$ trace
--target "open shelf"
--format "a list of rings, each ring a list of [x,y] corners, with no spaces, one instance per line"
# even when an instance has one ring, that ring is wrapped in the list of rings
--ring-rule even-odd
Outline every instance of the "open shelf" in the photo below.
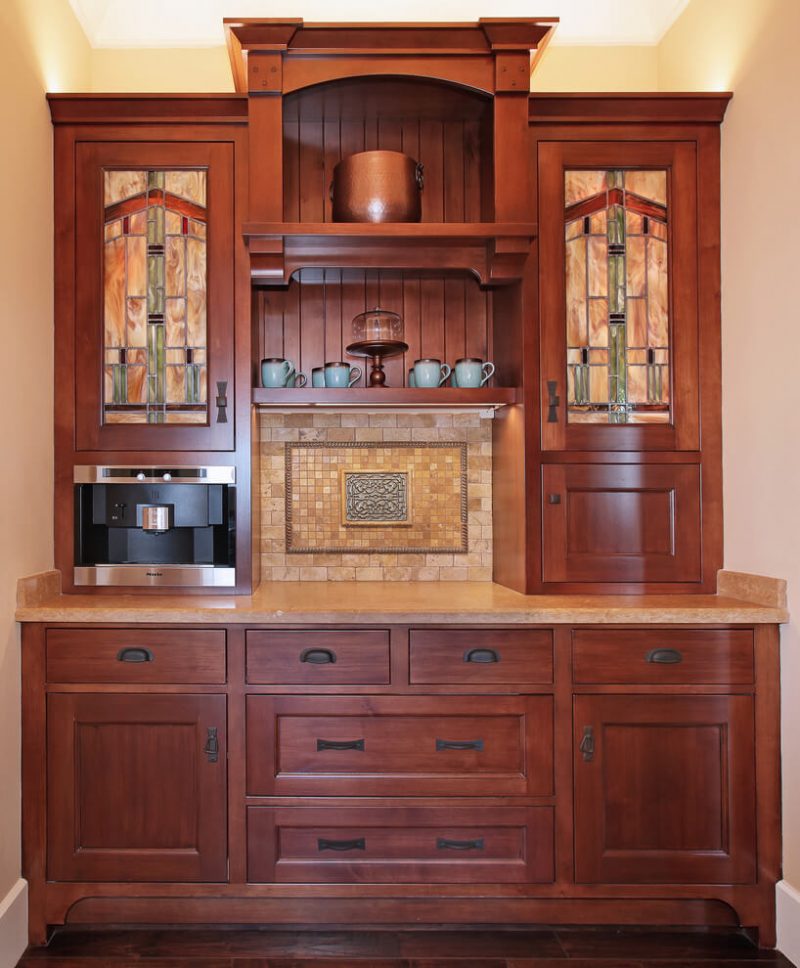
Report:
[[[278,223],[245,223],[244,232],[250,254],[251,276],[259,284],[285,285],[293,273],[300,269],[332,267],[350,268],[425,269],[472,272],[484,286],[508,284],[519,278],[537,232],[537,224],[528,222],[448,222],[384,223],[276,222]]]
[[[252,390],[252,403],[259,407],[283,409],[297,407],[345,408],[382,409],[417,409],[492,410],[515,403],[517,398],[517,388],[508,387],[454,388],[450,387],[422,388],[385,387],[381,388],[263,388],[259,387]]]

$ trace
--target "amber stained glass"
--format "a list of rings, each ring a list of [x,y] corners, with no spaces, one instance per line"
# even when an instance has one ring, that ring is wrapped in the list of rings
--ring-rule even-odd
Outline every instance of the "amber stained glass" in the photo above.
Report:
[[[611,170],[567,170],[565,176],[566,313],[568,421],[574,423],[664,423],[670,421],[668,225],[667,170]]]
[[[106,423],[205,423],[207,419],[207,196],[207,172],[203,170],[152,170],[126,171],[106,169],[104,175],[104,419]]]

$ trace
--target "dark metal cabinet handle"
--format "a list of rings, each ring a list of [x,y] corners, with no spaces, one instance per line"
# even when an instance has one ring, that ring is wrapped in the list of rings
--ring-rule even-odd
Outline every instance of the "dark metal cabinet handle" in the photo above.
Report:
[[[558,423],[558,407],[560,404],[560,398],[557,393],[557,381],[547,381],[548,403],[548,409],[547,422],[554,423]]]
[[[366,845],[365,838],[361,837],[348,840],[334,840],[319,838],[317,842],[319,851],[331,850],[341,852],[355,850],[366,850]]]
[[[453,750],[472,750],[483,751],[484,747],[484,741],[480,739],[472,741],[449,741],[436,738],[436,751]]]
[[[448,838],[438,837],[436,844],[437,849],[463,850],[484,850],[484,839],[480,838],[465,841],[446,839]]]
[[[337,659],[336,653],[331,650],[322,648],[309,648],[302,651],[300,655],[300,662],[317,665],[330,664],[336,663]]]
[[[583,736],[579,745],[579,749],[585,762],[589,762],[593,760],[595,749],[593,726],[585,726],[583,732]]]
[[[217,735],[218,727],[207,727],[207,740],[203,752],[207,755],[209,763],[217,763],[219,754],[219,741]]]
[[[154,656],[151,650],[145,647],[127,647],[120,650],[117,654],[117,661],[129,663],[142,663],[154,661]]]
[[[681,652],[677,650],[669,648],[660,648],[649,651],[645,658],[648,663],[663,664],[680,664],[683,660],[683,656]]]
[[[228,404],[227,399],[227,381],[217,381],[217,394],[215,402],[217,409],[217,423],[223,424],[228,422],[227,413],[227,408]]]
[[[365,751],[365,740],[361,739],[346,741],[330,741],[317,738],[316,743],[317,751],[332,750],[354,750]]]
[[[464,662],[479,664],[489,664],[499,662],[501,657],[498,651],[488,648],[475,648],[464,652]]]

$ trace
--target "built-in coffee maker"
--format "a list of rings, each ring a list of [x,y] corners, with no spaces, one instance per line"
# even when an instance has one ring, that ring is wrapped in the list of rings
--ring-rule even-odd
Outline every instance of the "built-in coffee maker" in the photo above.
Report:
[[[192,586],[235,586],[235,468],[230,466],[176,467],[78,466],[74,468],[76,535],[74,581],[75,585]]]

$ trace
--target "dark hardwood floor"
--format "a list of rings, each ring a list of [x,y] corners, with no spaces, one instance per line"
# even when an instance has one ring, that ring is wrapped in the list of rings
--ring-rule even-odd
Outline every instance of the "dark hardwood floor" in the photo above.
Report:
[[[371,930],[186,929],[139,929],[113,930],[57,930],[48,948],[29,949],[17,968],[656,968],[743,968],[757,964],[792,968],[792,963],[777,951],[758,949],[744,933],[727,930],[680,930],[613,928],[538,928],[534,930]]]

